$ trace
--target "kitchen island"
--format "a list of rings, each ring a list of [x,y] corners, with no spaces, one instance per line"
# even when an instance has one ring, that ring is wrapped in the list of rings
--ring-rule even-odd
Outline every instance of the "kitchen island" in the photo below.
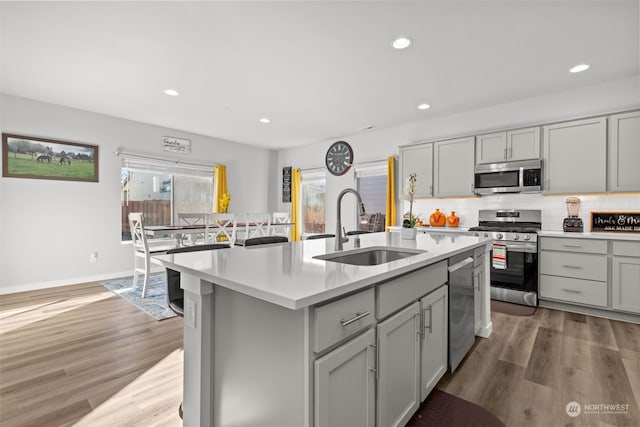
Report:
[[[490,241],[477,237],[452,235],[445,238],[419,234],[415,240],[403,240],[399,233],[375,233],[352,237],[344,246],[344,254],[375,248],[392,248],[411,253],[409,257],[375,265],[352,265],[317,258],[334,252],[334,238],[281,244],[156,256],[167,267],[181,272],[181,285],[185,291],[184,348],[184,424],[188,426],[265,426],[294,427],[327,425],[331,422],[324,412],[323,398],[331,400],[334,409],[342,403],[344,412],[351,407],[361,407],[364,425],[374,425],[375,419],[387,419],[386,410],[380,401],[385,371],[378,368],[378,358],[395,357],[388,347],[377,346],[374,326],[396,320],[415,305],[415,317],[410,318],[413,336],[426,333],[425,319],[428,310],[430,334],[438,318],[432,315],[431,305],[421,311],[419,300],[428,294],[444,288],[446,301],[447,259],[463,253],[486,252]],[[353,361],[361,360],[363,368],[353,370],[355,374],[339,386],[332,382],[327,390],[318,379],[327,364],[359,342],[364,350],[355,355]],[[491,331],[488,284],[482,283],[480,287],[482,298],[482,335],[488,336]],[[419,370],[418,358],[421,354],[417,349],[394,348],[398,355],[409,354]],[[342,390],[346,390],[352,399],[333,399]],[[401,414],[403,420],[411,414],[409,409]],[[376,403],[375,381],[379,377]],[[410,406],[417,408],[420,398]],[[446,324],[443,340],[446,346]],[[489,268],[485,255],[485,271]],[[420,386],[416,377],[416,392]]]

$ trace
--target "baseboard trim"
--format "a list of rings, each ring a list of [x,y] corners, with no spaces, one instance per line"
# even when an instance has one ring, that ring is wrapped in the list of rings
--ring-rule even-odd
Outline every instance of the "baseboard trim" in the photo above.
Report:
[[[127,270],[125,271],[117,272],[100,275],[70,278],[66,279],[35,283],[23,284],[14,286],[0,287],[0,295],[38,290],[85,283],[107,280],[123,277],[132,276],[132,270]]]

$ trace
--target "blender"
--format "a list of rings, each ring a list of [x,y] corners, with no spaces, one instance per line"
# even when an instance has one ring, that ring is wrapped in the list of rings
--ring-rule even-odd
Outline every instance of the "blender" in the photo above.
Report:
[[[580,212],[580,206],[581,200],[577,197],[568,197],[565,202],[567,207],[567,211],[568,217],[564,218],[563,223],[563,232],[583,232],[583,224],[582,220],[579,216]]]

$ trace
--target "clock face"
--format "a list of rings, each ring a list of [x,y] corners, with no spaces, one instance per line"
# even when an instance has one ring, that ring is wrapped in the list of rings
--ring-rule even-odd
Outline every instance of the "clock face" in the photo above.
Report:
[[[353,162],[353,151],[349,144],[344,141],[337,141],[328,149],[325,160],[327,169],[334,175],[339,176],[345,174],[350,168]]]

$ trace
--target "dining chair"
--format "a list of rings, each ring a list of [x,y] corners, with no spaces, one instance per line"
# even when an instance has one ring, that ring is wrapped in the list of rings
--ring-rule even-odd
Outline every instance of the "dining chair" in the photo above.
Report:
[[[144,228],[144,215],[140,212],[131,212],[128,216],[132,240],[132,244],[134,253],[134,272],[132,285],[134,289],[137,287],[139,273],[144,274],[143,288],[142,293],[142,298],[146,297],[149,276],[150,274],[150,265],[152,261],[151,255],[166,253],[166,251],[174,247],[167,239],[156,239],[148,240]],[[139,264],[142,260],[142,265]]]
[[[246,213],[244,220],[244,232],[243,236],[244,240],[257,237],[269,236],[271,233],[271,214],[267,213]]]
[[[204,228],[206,221],[206,213],[178,213],[178,225],[184,225],[191,226],[202,225]],[[205,241],[205,233],[185,233],[180,236],[180,246],[193,245],[198,244]]]
[[[180,285],[180,272],[167,268],[166,269],[167,301],[167,303],[170,309],[180,317],[184,317],[184,291]],[[168,254],[222,249],[231,247],[227,244],[205,244],[203,245],[198,245],[182,247],[171,249],[166,252]],[[182,419],[182,401],[179,408],[179,415]]]
[[[232,247],[235,245],[237,236],[237,218],[236,214],[230,213],[210,213],[206,215],[205,222],[205,243],[225,243]]]
[[[256,237],[247,239],[243,242],[245,247],[252,246],[269,244],[280,243],[285,243],[289,241],[286,236],[263,236],[261,237]]]
[[[287,212],[275,212],[272,214],[271,231],[271,235],[278,235],[282,236],[289,237],[290,225],[283,225],[291,222],[290,218],[290,214]]]

